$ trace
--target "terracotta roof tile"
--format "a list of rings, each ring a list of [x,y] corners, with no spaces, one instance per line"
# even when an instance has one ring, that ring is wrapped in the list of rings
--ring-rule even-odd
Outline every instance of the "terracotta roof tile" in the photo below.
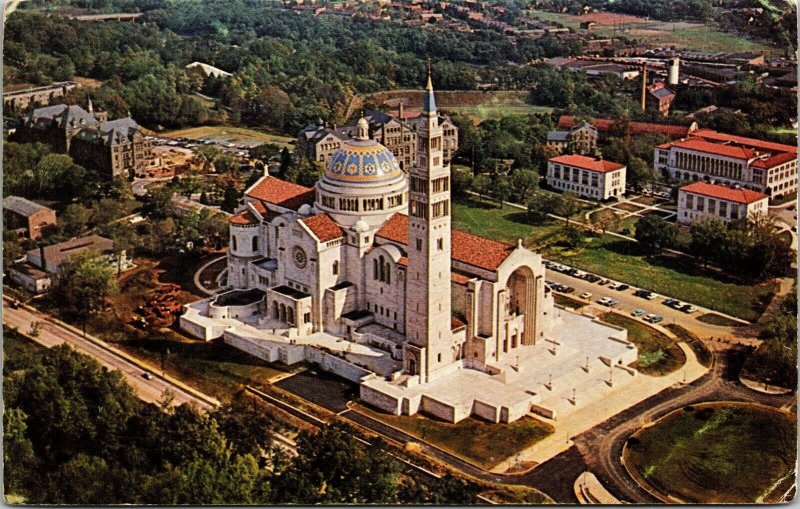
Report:
[[[709,129],[696,129],[691,135],[701,137],[707,140],[711,140],[721,142],[727,142],[756,149],[760,149],[764,151],[779,152],[785,152],[797,154],[797,147],[795,146],[777,143],[755,139],[722,133]]]
[[[234,215],[229,218],[229,223],[237,225],[250,225],[259,224],[259,221],[249,210],[245,209]]]
[[[675,138],[685,137],[689,135],[689,127],[681,125],[662,124],[638,122],[630,122],[629,125],[632,132],[637,133],[660,133]],[[572,115],[563,115],[559,117],[558,127],[562,129],[569,129],[580,122]],[[595,118],[590,122],[596,127],[598,131],[608,131],[616,120],[611,119]]]
[[[514,250],[514,246],[474,235],[454,229],[451,233],[452,256],[453,260],[487,270],[495,271],[510,254]],[[408,216],[397,212],[383,227],[378,230],[376,236],[395,242],[402,245],[407,245],[408,237]]]
[[[797,154],[795,153],[784,152],[779,154],[774,155],[765,159],[759,159],[751,163],[751,166],[763,168],[771,168],[778,165],[786,163],[793,160],[797,159]]]
[[[671,146],[680,148],[728,157],[744,160],[753,159],[756,155],[754,151],[746,148],[739,147],[717,143],[709,142],[699,138],[690,137],[686,139],[673,142]]]
[[[311,217],[305,218],[301,220],[319,239],[322,243],[343,237],[344,233],[340,226],[327,214],[323,213]]]
[[[314,190],[309,188],[269,176],[267,176],[255,184],[252,188],[247,191],[246,196],[289,209],[296,210],[304,204],[312,205],[314,201]]]
[[[581,168],[597,172],[603,172],[603,173],[620,169],[624,167],[623,165],[615,162],[579,155],[572,154],[555,157],[550,159],[551,162],[568,165],[574,167]]]
[[[680,191],[696,194],[743,204],[747,204],[768,198],[766,194],[746,189],[737,189],[715,184],[701,182],[697,182],[680,188]]]

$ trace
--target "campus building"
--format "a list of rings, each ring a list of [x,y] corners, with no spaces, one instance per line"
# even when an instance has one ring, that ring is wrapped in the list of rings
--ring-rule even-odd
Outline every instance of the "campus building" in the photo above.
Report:
[[[39,142],[49,145],[54,152],[69,154],[75,162],[109,179],[115,177],[132,178],[137,173],[143,172],[152,158],[153,143],[143,132],[136,122],[130,118],[108,120],[106,112],[94,111],[90,100],[88,107],[88,111],[79,106],[61,104],[35,109],[23,119],[15,135],[16,139],[23,142]]]
[[[9,196],[3,199],[4,221],[4,228],[11,230],[16,230],[21,237],[25,237],[33,240],[40,237],[47,226],[55,226],[57,222],[56,213],[54,210],[37,203],[18,196]]]
[[[359,384],[361,401],[393,414],[413,415],[421,410],[453,423],[475,414],[494,422],[511,422],[533,411],[550,418],[570,412],[609,393],[608,376],[621,385],[634,380],[637,372],[627,366],[637,358],[637,348],[627,340],[626,331],[554,305],[553,295],[546,285],[542,257],[518,244],[508,244],[452,229],[449,162],[444,155],[445,130],[429,79],[422,115],[416,130],[415,159],[406,173],[390,150],[370,137],[368,120],[360,118],[355,134],[337,150],[314,189],[265,176],[246,191],[243,205],[231,218],[225,292],[187,305],[179,323],[186,332],[205,340],[221,337],[226,343],[271,362],[311,362]]]
[[[624,195],[626,183],[626,167],[621,164],[597,158],[574,154],[560,156],[552,158],[548,161],[547,181],[548,185],[557,190],[564,192],[569,191],[581,196],[597,200],[604,200]]]
[[[37,105],[41,106],[49,104],[56,99],[63,97],[70,91],[78,87],[78,83],[71,81],[65,81],[63,82],[55,82],[49,85],[42,86],[6,92],[3,93],[3,107],[6,112],[20,112],[32,105]]]
[[[732,188],[725,186],[703,182],[696,182],[680,188],[678,196],[678,221],[684,224],[690,224],[699,219],[709,217],[719,220],[726,224],[730,222],[742,219],[749,220],[759,215],[767,216],[768,212],[768,196],[760,192],[739,188]]]
[[[740,187],[761,192],[771,197],[797,193],[797,147],[721,133],[707,129],[699,129],[692,132],[691,136],[657,146],[654,152],[655,169],[675,182],[710,181],[730,187]]]
[[[559,129],[548,132],[546,145],[555,149],[558,154],[571,153],[585,155],[594,155],[597,150],[597,146],[598,132],[596,127],[586,121],[582,121],[567,129]]]
[[[392,152],[402,169],[407,172],[416,159],[417,131],[422,125],[422,116],[406,118],[401,105],[397,117],[378,111],[368,111],[364,116],[369,128],[368,137],[384,146]],[[333,157],[346,141],[353,140],[359,130],[357,125],[340,126],[326,125],[321,120],[316,124],[310,124],[303,129],[298,138],[296,153],[318,163],[328,165]],[[458,147],[458,130],[454,123],[445,115],[439,113],[443,134],[443,153],[446,160],[450,161]]]

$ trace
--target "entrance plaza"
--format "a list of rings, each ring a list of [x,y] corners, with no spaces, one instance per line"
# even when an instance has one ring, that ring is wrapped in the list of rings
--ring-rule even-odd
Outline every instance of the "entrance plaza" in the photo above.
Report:
[[[591,316],[555,307],[551,330],[544,339],[520,349],[518,355],[508,356],[496,364],[481,364],[465,358],[427,383],[420,384],[402,374],[399,346],[403,338],[392,330],[374,323],[362,326],[352,331],[349,337],[320,332],[301,337],[291,328],[263,313],[258,306],[238,315],[229,308],[222,314],[217,296],[187,305],[180,327],[196,336],[207,340],[222,337],[225,342],[265,360],[291,365],[305,360],[361,385],[361,400],[395,415],[412,415],[419,410],[449,422],[457,422],[472,415],[494,422],[510,422],[531,413],[557,422],[576,411],[602,399],[641,376],[636,370],[627,367],[637,359],[637,348],[626,339],[628,331],[604,323]]]

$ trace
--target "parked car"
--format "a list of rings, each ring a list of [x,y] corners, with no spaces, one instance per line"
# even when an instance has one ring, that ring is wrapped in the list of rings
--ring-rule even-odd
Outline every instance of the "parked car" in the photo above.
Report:
[[[597,301],[599,305],[600,304],[607,307],[611,307],[615,306],[618,302],[615,300],[608,297],[603,297]]]
[[[153,375],[150,372],[146,371],[142,373],[142,377],[146,379],[147,380],[151,380],[153,379]]]
[[[673,307],[675,304],[679,302],[677,299],[672,298],[668,298],[663,301],[663,304],[669,306],[669,307]]]
[[[609,280],[604,278],[600,278],[597,282],[598,285],[603,286],[609,283]]]
[[[614,282],[610,284],[609,285],[609,289],[616,290],[621,284],[622,283]]]
[[[569,294],[574,292],[575,290],[576,289],[570,286],[565,286],[563,290],[562,289],[563,293],[565,293]]]
[[[663,317],[659,315],[653,314],[652,313],[647,315],[644,319],[647,322],[655,324],[660,322],[663,321]]]
[[[598,276],[593,274],[587,274],[584,279],[592,283],[596,283],[600,281],[602,279]]]
[[[693,313],[697,311],[696,307],[690,304],[686,304],[679,309],[685,313],[689,314]]]
[[[592,298],[592,293],[588,292],[584,292],[580,294],[579,297],[583,299],[587,299],[588,300],[591,296]]]
[[[640,317],[644,315],[645,313],[646,312],[642,309],[636,309],[630,314],[635,317]]]
[[[615,289],[618,291],[622,291],[626,290],[631,287],[630,286],[626,284],[619,284]]]

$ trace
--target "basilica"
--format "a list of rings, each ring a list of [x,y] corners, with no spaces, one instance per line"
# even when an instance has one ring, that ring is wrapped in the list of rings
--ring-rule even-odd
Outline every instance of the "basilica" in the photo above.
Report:
[[[231,217],[226,291],[187,306],[180,322],[184,330],[204,340],[222,337],[225,342],[269,361],[313,363],[359,384],[361,400],[388,413],[410,415],[423,411],[454,423],[472,414],[496,422],[511,422],[531,412],[551,418],[574,409],[580,392],[582,403],[602,397],[615,370],[623,370],[616,383],[632,380],[637,372],[627,366],[637,358],[636,347],[626,340],[626,331],[554,305],[541,257],[517,242],[514,246],[451,228],[450,163],[443,150],[443,116],[438,111],[429,77],[422,114],[416,121],[417,144],[414,164],[402,168],[391,151],[370,137],[368,121],[360,119],[355,135],[334,152],[323,175],[313,190],[266,175],[246,191],[242,207]]]

